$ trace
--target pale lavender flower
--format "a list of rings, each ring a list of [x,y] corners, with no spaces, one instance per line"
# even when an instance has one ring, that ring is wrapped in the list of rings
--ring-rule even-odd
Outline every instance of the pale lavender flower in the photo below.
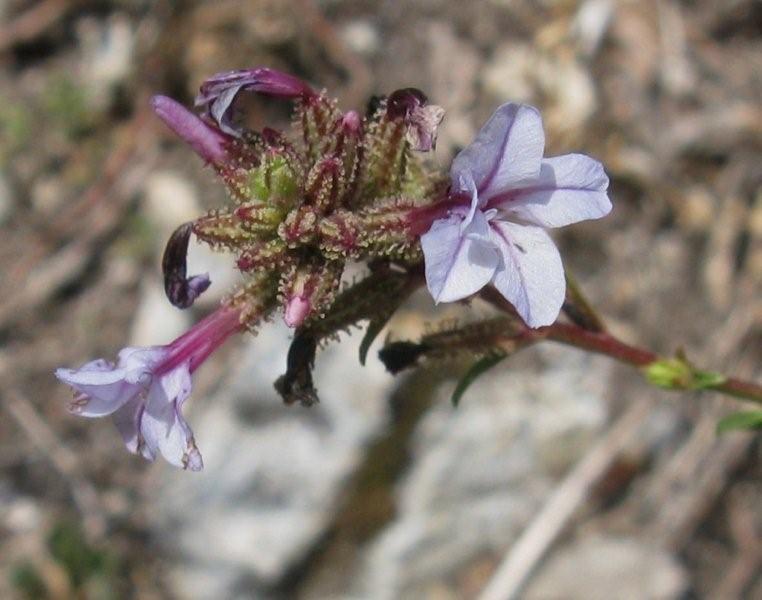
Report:
[[[603,217],[611,211],[607,190],[609,181],[600,163],[585,155],[571,154],[543,159],[544,137],[540,113],[531,106],[508,103],[499,107],[479,132],[475,140],[455,158],[451,170],[450,207],[446,216],[435,221],[421,238],[428,289],[437,302],[448,302],[466,298],[491,282],[514,307],[530,328],[552,324],[557,318],[565,297],[565,276],[559,252],[545,229],[559,227],[584,220]]]
[[[74,388],[75,396],[69,407],[71,413],[87,417],[99,417],[111,415],[129,451],[152,461],[160,454],[170,463],[181,468],[196,471],[203,469],[202,457],[196,446],[192,431],[182,415],[182,406],[190,395],[192,386],[191,375],[202,362],[232,334],[241,329],[239,310],[223,306],[198,323],[178,339],[166,346],[128,347],[121,350],[116,363],[100,359],[88,363],[77,369],[58,368],[55,377]]]

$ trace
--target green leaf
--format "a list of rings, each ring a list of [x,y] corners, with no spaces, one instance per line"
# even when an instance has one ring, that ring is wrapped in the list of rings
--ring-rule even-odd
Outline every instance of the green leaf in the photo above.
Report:
[[[694,371],[693,376],[693,389],[704,389],[713,388],[726,382],[726,377],[719,373],[707,371]]]
[[[482,374],[506,358],[507,354],[501,353],[486,356],[475,362],[461,379],[458,383],[451,398],[453,405],[457,407],[463,395],[470,385]]]
[[[720,434],[734,430],[762,430],[762,411],[750,411],[734,413],[722,419],[717,426],[717,433]]]
[[[393,313],[388,313],[370,320],[365,334],[361,342],[359,350],[359,357],[361,365],[365,366],[368,351],[374,340],[383,329]]]

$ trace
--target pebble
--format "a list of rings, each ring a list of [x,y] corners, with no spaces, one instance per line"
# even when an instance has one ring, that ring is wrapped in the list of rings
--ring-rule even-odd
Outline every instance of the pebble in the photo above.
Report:
[[[364,20],[357,20],[346,24],[340,33],[344,42],[350,49],[358,54],[365,56],[371,56],[377,52],[380,46],[380,38],[377,30],[372,24]]]
[[[567,600],[608,600],[612,598],[635,598],[666,600],[683,598],[688,589],[688,579],[684,569],[671,554],[657,547],[632,539],[591,535],[575,541],[552,555],[530,585],[524,597],[528,600],[545,600],[551,598],[563,598]]]

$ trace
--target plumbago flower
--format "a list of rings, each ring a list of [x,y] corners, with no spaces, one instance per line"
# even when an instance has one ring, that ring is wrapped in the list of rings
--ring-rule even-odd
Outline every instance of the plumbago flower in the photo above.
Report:
[[[55,374],[58,379],[72,387],[76,393],[68,409],[74,414],[86,417],[99,417],[111,415],[129,451],[152,461],[160,454],[170,463],[181,468],[197,471],[203,468],[202,457],[196,446],[193,434],[182,414],[182,406],[192,392],[191,374],[203,363],[205,359],[231,335],[241,329],[240,310],[221,307],[167,346],[129,347],[120,350],[116,363],[100,359],[89,362],[78,369],[58,368]]]
[[[179,226],[169,240],[162,261],[165,290],[171,304],[186,309],[211,284],[207,275],[186,276],[186,254],[191,234],[218,250],[230,252],[244,282],[228,295],[221,308],[167,346],[122,349],[115,363],[99,359],[76,369],[58,369],[55,376],[76,390],[70,411],[85,417],[112,416],[129,450],[152,461],[160,453],[170,464],[197,471],[203,465],[190,428],[182,416],[182,408],[191,391],[191,373],[229,336],[244,329],[254,332],[263,320],[279,308],[287,325],[296,330],[286,370],[275,386],[287,402],[313,403],[318,400],[310,377],[318,340],[329,339],[359,320],[391,314],[403,295],[408,279],[401,270],[391,271],[390,265],[416,265],[420,260],[419,235],[408,227],[408,213],[438,197],[433,190],[444,189],[447,180],[424,166],[416,153],[432,150],[443,109],[429,103],[423,92],[407,87],[379,99],[365,117],[353,109],[342,113],[335,100],[294,77],[265,67],[220,73],[203,82],[195,104],[202,109],[199,116],[167,96],[155,96],[151,103],[158,117],[218,173],[230,194],[231,204]],[[254,132],[234,121],[235,102],[240,93],[255,93],[295,103],[291,136],[269,128]],[[351,260],[373,261],[374,275],[342,292],[339,286],[346,262]]]
[[[436,302],[449,302],[466,298],[491,282],[514,307],[530,328],[551,325],[557,318],[565,297],[565,278],[560,256],[555,244],[545,230],[607,215],[612,208],[607,193],[608,179],[600,163],[584,155],[572,154],[543,159],[544,137],[540,113],[531,106],[509,103],[500,106],[479,132],[475,140],[456,157],[451,168],[450,207],[445,217],[435,220],[428,232],[421,236],[427,285]]]
[[[276,380],[276,389],[287,403],[313,404],[318,399],[311,378],[317,348],[361,320],[369,323],[359,352],[363,363],[370,343],[405,298],[422,283],[423,259],[428,287],[437,302],[463,299],[491,281],[508,298],[531,327],[548,324],[557,317],[564,295],[563,271],[558,253],[544,229],[604,215],[611,209],[606,192],[608,181],[599,163],[578,154],[543,160],[543,131],[537,110],[510,103],[499,108],[471,145],[454,160],[449,178],[423,157],[433,149],[444,112],[416,88],[404,88],[375,99],[364,116],[355,110],[341,111],[336,101],[295,77],[265,67],[220,73],[205,81],[196,100],[198,115],[165,95],[152,98],[155,114],[218,174],[230,196],[229,204],[178,226],[167,244],[162,263],[166,296],[174,306],[185,310],[211,285],[207,275],[187,275],[186,255],[191,234],[217,250],[229,252],[244,281],[224,299],[221,307],[169,345],[122,349],[115,363],[97,359],[77,369],[57,369],[56,376],[76,391],[70,411],[85,417],[112,416],[129,450],[151,460],[161,455],[172,464],[192,471],[202,469],[202,459],[181,409],[191,393],[193,371],[231,335],[244,329],[255,333],[261,322],[277,311],[294,331],[285,374]],[[241,93],[254,93],[294,103],[291,131],[251,130],[235,121],[235,103]],[[342,277],[349,262],[365,262],[369,275],[342,288]]]
[[[286,324],[294,328],[321,319],[331,307],[340,288],[341,275],[348,260],[395,260],[409,263],[421,257],[417,233],[406,227],[409,210],[431,202],[432,190],[442,188],[446,180],[424,166],[416,153],[429,151],[435,146],[437,127],[445,112],[418,90],[406,87],[383,97],[365,117],[353,110],[342,112],[335,101],[295,77],[266,67],[218,73],[203,83],[195,103],[203,112],[197,116],[172,99],[158,95],[151,100],[158,116],[216,170],[227,187],[232,205],[215,210],[191,223],[192,233],[215,249],[232,253],[243,277],[262,275],[270,282],[274,302],[281,305]],[[258,133],[234,122],[235,102],[241,93],[255,93],[295,103],[290,136],[267,127]],[[244,287],[235,301],[245,305],[252,294]],[[177,289],[193,298],[191,281]],[[173,279],[184,282],[184,272]],[[175,305],[183,304],[179,294]]]
[[[544,137],[539,113],[532,107],[515,104],[501,105],[475,138],[454,160],[448,176],[424,158],[434,148],[444,111],[415,88],[402,88],[371,102],[366,114],[340,110],[337,101],[295,77],[265,67],[220,73],[203,82],[196,100],[199,115],[166,96],[155,96],[151,103],[158,117],[217,173],[228,191],[229,203],[178,227],[167,243],[162,263],[166,296],[174,306],[185,310],[211,285],[207,274],[187,276],[186,258],[190,236],[228,253],[241,274],[242,283],[228,294],[220,307],[176,340],[164,346],[124,348],[114,363],[99,358],[77,369],[59,368],[55,376],[75,390],[69,411],[88,418],[111,415],[129,451],[153,461],[159,454],[176,467],[197,471],[204,466],[192,432],[181,411],[192,390],[192,373],[230,336],[244,330],[254,333],[263,321],[278,312],[293,331],[284,374],[274,382],[285,403],[313,404],[318,401],[312,375],[317,349],[361,321],[369,323],[358,353],[363,364],[369,347],[395,311],[425,280],[436,303],[464,299],[490,283],[509,301],[530,328],[553,324],[565,299],[565,279],[560,256],[546,229],[604,216],[611,210],[607,177],[599,163],[578,153],[543,159]],[[391,342],[378,355],[392,373],[423,362],[468,358],[476,359],[453,396],[455,403],[472,379],[513,352],[544,338],[607,354],[646,369],[655,384],[683,389],[714,389],[762,401],[762,388],[695,369],[685,361],[662,361],[654,354],[610,338],[585,300],[575,290],[566,313],[570,320],[533,333],[512,314],[466,325],[447,326],[415,342]],[[290,131],[250,130],[236,121],[236,101],[241,93],[254,93],[294,103]],[[355,261],[368,266],[365,277],[342,285],[345,267]]]

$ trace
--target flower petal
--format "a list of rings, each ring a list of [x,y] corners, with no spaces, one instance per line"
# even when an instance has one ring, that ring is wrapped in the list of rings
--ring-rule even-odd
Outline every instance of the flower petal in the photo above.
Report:
[[[492,199],[488,205],[498,208],[523,222],[544,227],[559,227],[585,220],[601,218],[609,213],[612,207],[607,191],[609,180],[600,162],[581,154],[570,154],[543,160],[538,180],[530,186],[503,194]]]
[[[470,173],[465,173],[459,180],[459,188],[463,193],[464,196],[468,196],[470,198],[470,202],[467,214],[461,225],[462,229],[468,226],[472,221],[476,212],[485,202],[481,202],[478,193],[475,183]]]
[[[316,92],[303,81],[291,75],[267,68],[256,68],[230,71],[216,74],[204,82],[195,101],[195,106],[206,106],[209,114],[224,132],[237,137],[240,136],[240,131],[232,124],[232,105],[237,95],[242,91],[247,90],[277,97],[291,98],[315,96]]]
[[[493,220],[490,224],[495,242],[502,256],[502,263],[495,273],[493,280],[494,285],[515,308],[527,325],[534,328],[552,324],[557,318],[564,300],[565,292],[565,277],[560,255],[552,239],[543,228],[516,224],[504,221]]]
[[[194,151],[208,163],[219,165],[225,163],[228,159],[226,152],[226,147],[230,141],[230,138],[217,129],[208,124],[174,100],[165,96],[156,95],[152,98],[151,102],[154,110],[167,126],[190,145]]]
[[[466,182],[470,176],[476,184],[482,202],[496,195],[514,188],[523,183],[533,180],[538,176],[544,147],[544,136],[540,114],[532,106],[508,103],[499,107],[479,132],[473,142],[456,156],[451,167],[451,179],[455,191],[466,191],[459,187],[461,179]]]
[[[86,364],[78,369],[59,368],[55,372],[55,376],[61,381],[72,387],[78,393],[69,406],[70,412],[87,417],[98,417],[111,414],[143,390],[138,383],[126,381],[126,371],[102,360],[97,360]]]
[[[405,88],[394,91],[387,99],[387,117],[392,118],[402,118],[407,126],[406,137],[412,149],[418,151],[430,151],[436,147],[437,129],[443,118],[445,113],[444,109],[440,106],[428,104],[428,99],[423,92],[415,88]]]
[[[151,386],[140,423],[140,434],[148,452],[154,454],[158,451],[169,463],[182,468],[197,471],[203,468],[201,456],[196,446],[192,432],[181,413],[183,403],[189,397],[192,387],[190,374],[187,363],[156,378]]]
[[[492,244],[488,239],[489,229],[486,219],[481,211],[476,211],[472,222],[461,232],[463,216],[456,213],[447,218],[435,221],[429,231],[420,237],[425,260],[425,272],[428,289],[436,302],[449,302],[464,298],[476,292],[489,282],[499,262],[499,257]]]
[[[124,441],[125,445],[130,452],[134,454],[141,454],[140,433],[140,423],[144,407],[144,402],[142,396],[136,396],[113,413],[112,418],[116,426]],[[153,460],[154,456],[146,456],[149,460]]]

